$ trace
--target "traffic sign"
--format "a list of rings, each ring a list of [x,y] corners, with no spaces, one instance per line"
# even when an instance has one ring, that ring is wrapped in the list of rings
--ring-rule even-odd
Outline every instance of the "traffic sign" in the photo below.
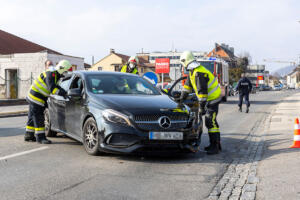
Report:
[[[158,73],[169,73],[170,69],[170,59],[168,58],[159,58],[155,59],[155,72]]]
[[[156,85],[158,81],[157,75],[153,72],[147,72],[143,75],[143,79],[144,78],[154,85],[156,86]]]

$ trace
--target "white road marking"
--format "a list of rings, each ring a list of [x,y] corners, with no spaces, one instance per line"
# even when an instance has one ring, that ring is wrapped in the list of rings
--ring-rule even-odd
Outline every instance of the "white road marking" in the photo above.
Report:
[[[45,147],[42,147],[30,150],[17,153],[9,155],[2,157],[0,157],[0,161],[3,160],[9,159],[14,157],[21,156],[23,155],[32,153],[38,151],[44,150],[50,148],[47,146],[43,146]]]

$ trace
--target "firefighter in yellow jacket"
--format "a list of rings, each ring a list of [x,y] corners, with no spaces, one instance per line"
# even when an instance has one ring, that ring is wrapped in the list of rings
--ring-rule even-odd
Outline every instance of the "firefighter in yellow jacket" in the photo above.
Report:
[[[138,75],[139,74],[138,71],[137,67],[139,63],[139,60],[137,56],[131,56],[129,59],[127,64],[123,65],[122,69],[121,67],[121,72],[126,73],[130,73]]]
[[[70,61],[65,60],[61,60],[56,67],[51,67],[46,71],[40,74],[31,86],[29,92],[27,96],[27,100],[29,103],[29,108],[28,119],[26,127],[26,131],[24,139],[26,141],[36,141],[42,144],[49,144],[52,142],[47,139],[45,133],[44,116],[44,112],[48,97],[52,94],[54,94],[66,97],[66,91],[60,87],[57,83],[63,72],[68,71],[71,67]]]
[[[180,98],[181,102],[187,97],[189,92],[195,92],[196,96],[198,97],[199,105],[197,116],[197,123],[200,123],[200,116],[202,119],[202,115],[205,115],[205,124],[208,129],[210,144],[208,147],[204,147],[208,154],[218,154],[221,149],[220,138],[220,133],[219,126],[217,121],[217,117],[219,105],[221,101],[221,90],[217,78],[208,70],[198,62],[196,60],[193,55],[191,51],[184,51],[180,58],[181,64],[189,71],[189,75],[187,81],[186,81]],[[200,144],[201,134],[199,137],[199,146]]]

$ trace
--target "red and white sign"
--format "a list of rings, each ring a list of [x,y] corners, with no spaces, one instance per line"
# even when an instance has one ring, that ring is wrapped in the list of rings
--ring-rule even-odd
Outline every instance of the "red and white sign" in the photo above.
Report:
[[[169,73],[170,71],[170,59],[168,58],[158,58],[156,59],[155,60],[155,73]]]
[[[262,76],[258,76],[257,79],[259,84],[263,84],[264,82],[264,77]]]

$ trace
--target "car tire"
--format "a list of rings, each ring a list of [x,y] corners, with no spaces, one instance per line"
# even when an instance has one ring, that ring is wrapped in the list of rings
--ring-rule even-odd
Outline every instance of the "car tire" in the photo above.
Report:
[[[97,124],[95,120],[91,117],[92,118],[87,119],[84,125],[83,130],[83,144],[86,151],[89,155],[97,155],[101,154],[99,145],[100,143],[100,138],[99,136]]]
[[[46,108],[44,112],[45,124],[45,135],[48,137],[56,137],[57,133],[56,131],[51,130],[51,126],[50,117],[49,110],[47,109]]]

